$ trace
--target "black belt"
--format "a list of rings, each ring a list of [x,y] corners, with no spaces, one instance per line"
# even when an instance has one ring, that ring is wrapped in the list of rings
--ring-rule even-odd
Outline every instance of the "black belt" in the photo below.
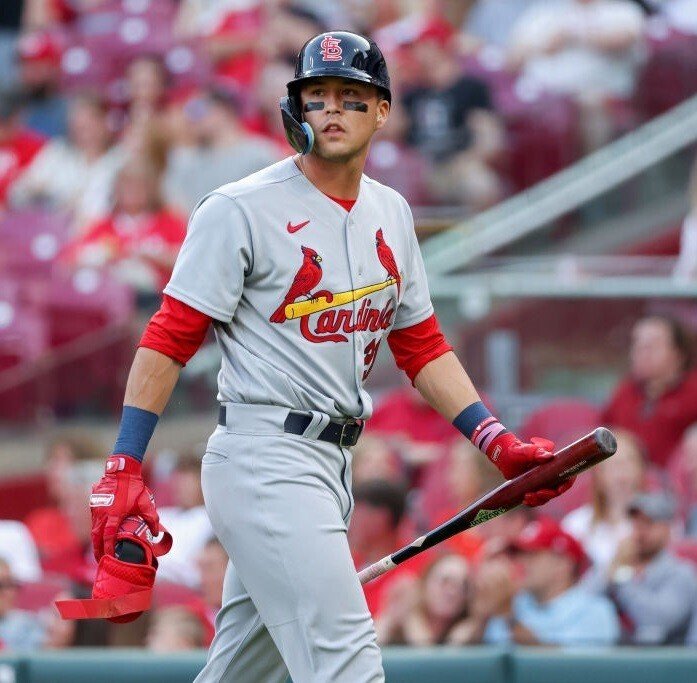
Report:
[[[343,447],[351,447],[356,445],[362,431],[364,424],[363,420],[349,419],[345,420],[331,420],[315,439],[332,443]],[[310,424],[313,418],[311,414],[290,410],[284,422],[284,432],[302,435]],[[219,425],[227,426],[226,413],[226,407],[221,405],[219,411]]]

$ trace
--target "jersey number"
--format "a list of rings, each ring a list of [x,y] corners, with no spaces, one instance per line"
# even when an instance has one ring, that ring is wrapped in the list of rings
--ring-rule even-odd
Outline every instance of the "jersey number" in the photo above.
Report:
[[[365,347],[364,360],[364,371],[362,376],[362,380],[365,381],[371,371],[376,359],[381,341],[381,339],[379,340],[374,339]]]

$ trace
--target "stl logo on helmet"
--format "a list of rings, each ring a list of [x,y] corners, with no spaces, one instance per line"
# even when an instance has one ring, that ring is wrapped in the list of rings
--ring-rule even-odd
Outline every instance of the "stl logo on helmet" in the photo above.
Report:
[[[340,61],[342,58],[342,49],[340,45],[341,40],[327,35],[322,41],[320,45],[321,47],[321,52],[323,61]]]

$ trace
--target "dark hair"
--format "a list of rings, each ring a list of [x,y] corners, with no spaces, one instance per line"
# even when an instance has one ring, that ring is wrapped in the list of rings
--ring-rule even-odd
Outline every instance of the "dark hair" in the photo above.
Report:
[[[47,457],[56,447],[63,446],[69,449],[76,461],[86,461],[95,460],[103,457],[106,451],[105,447],[95,435],[88,431],[75,430],[62,432],[54,435],[48,443],[45,450]]]
[[[0,89],[0,121],[8,121],[20,112],[26,103],[26,97],[18,88]]]
[[[670,314],[664,313],[653,313],[643,317],[639,322],[655,320],[665,324],[669,330],[674,347],[678,350],[683,359],[682,368],[683,371],[690,369],[693,363],[694,347],[693,339],[691,334],[683,323],[677,318]]]
[[[205,92],[205,97],[211,102],[216,105],[224,108],[236,116],[240,116],[243,109],[243,104],[240,94],[236,92],[230,87],[224,87],[215,85],[208,88]]]
[[[177,472],[190,472],[200,474],[201,468],[201,457],[192,451],[186,451],[181,453],[177,459],[174,469]]]
[[[379,479],[372,479],[360,483],[354,489],[353,495],[356,502],[364,502],[374,507],[388,509],[391,514],[393,526],[396,528],[400,522],[404,514],[406,506],[406,499],[407,493],[405,488],[401,485],[387,480]]]

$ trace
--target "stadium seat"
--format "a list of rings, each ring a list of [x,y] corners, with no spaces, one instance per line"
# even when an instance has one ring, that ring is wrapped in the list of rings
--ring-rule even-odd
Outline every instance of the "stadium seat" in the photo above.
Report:
[[[580,151],[580,133],[577,109],[571,101],[559,97],[545,96],[530,102],[521,102],[516,108],[512,107],[504,116],[508,140],[508,173],[515,189],[521,190],[534,184],[569,165],[578,158]]]
[[[71,222],[68,212],[50,211],[43,209],[23,209],[10,211],[3,215],[0,227],[0,235],[4,238],[9,238],[15,240],[31,242],[38,237],[47,236],[53,236],[59,245],[64,244],[70,238]]]
[[[590,431],[599,425],[600,413],[598,407],[584,400],[578,399],[558,399],[532,412],[520,427],[519,434],[522,438],[527,440],[534,436],[540,436],[551,439],[559,446],[564,445]]]
[[[70,275],[63,274],[57,275],[49,281],[39,281],[28,283],[25,292],[25,297],[28,303],[46,315],[50,328],[50,341],[52,346],[57,346],[73,340],[82,335],[96,330],[108,324],[125,322],[133,309],[133,293],[129,288],[115,281],[103,272],[90,269],[81,269]]]
[[[49,499],[45,478],[42,472],[37,474],[26,474],[8,477],[3,477],[0,481],[0,519],[23,521],[28,513],[37,508],[46,505]]]
[[[28,310],[5,301],[0,304],[0,371],[23,361],[36,361],[48,347],[49,335],[46,318],[40,313],[32,310]]]
[[[49,279],[54,269],[54,257],[58,250],[57,240],[52,235],[45,238],[40,236],[30,240],[20,240],[0,237],[0,268],[9,276],[20,282],[32,279]]]
[[[207,82],[211,74],[210,64],[202,53],[200,44],[190,43],[173,43],[166,51],[164,55],[164,61],[172,80],[172,91],[195,86],[201,86]]]
[[[664,39],[653,43],[652,52],[637,79],[634,101],[637,109],[643,119],[647,120],[668,110],[697,92],[697,36],[687,36],[676,33],[668,33]]]
[[[118,75],[122,72],[121,63],[100,52],[100,41],[80,39],[67,47],[61,58],[61,89],[68,93],[92,89],[102,89],[108,83],[116,79]]]

